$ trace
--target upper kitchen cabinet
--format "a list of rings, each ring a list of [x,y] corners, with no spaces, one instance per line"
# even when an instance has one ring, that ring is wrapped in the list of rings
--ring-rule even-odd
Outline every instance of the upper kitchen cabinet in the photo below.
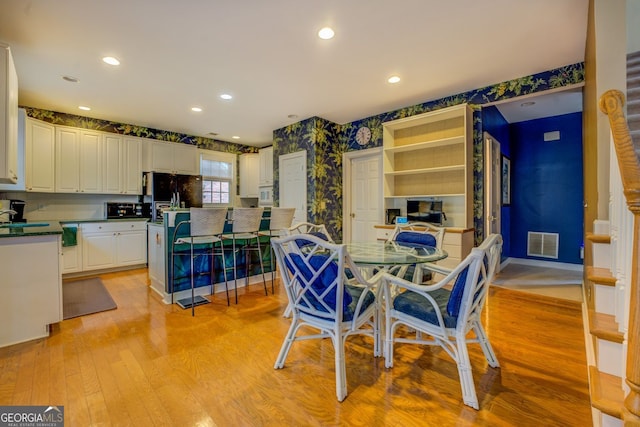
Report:
[[[90,193],[102,193],[102,144],[103,136],[100,132],[83,129],[72,128],[60,126],[56,128],[55,183],[56,192],[75,193],[79,192]]]
[[[185,144],[157,141],[147,139],[144,142],[144,170],[147,171],[172,173],[176,174],[199,175],[199,157],[197,147]]]
[[[467,103],[389,122],[383,123],[383,147],[384,189],[385,204],[387,208],[406,208],[406,199],[431,200],[442,201],[442,208],[447,218],[444,225],[451,227],[473,227],[473,208],[472,112]]]
[[[0,43],[0,183],[16,183],[18,179],[18,84],[17,75],[9,46]]]
[[[143,140],[136,137],[124,137],[120,135],[110,134],[104,134],[103,176],[103,189],[105,193],[114,194],[141,194],[142,190],[141,182],[142,172],[142,146]]]
[[[38,192],[55,192],[55,127],[48,123],[27,117],[25,121],[25,183],[27,191]]]
[[[258,188],[260,163],[259,154],[255,153],[246,153],[239,156],[239,167],[240,181],[239,185],[240,191],[240,197],[253,198],[258,198]]]
[[[273,186],[273,147],[267,147],[259,150],[259,186]]]

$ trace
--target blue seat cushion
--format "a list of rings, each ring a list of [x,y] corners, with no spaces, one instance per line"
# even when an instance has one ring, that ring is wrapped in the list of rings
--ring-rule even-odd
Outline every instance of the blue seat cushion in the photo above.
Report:
[[[446,308],[447,313],[451,316],[457,317],[460,310],[461,305],[464,292],[467,276],[469,269],[469,265],[459,273],[453,286],[451,290],[451,294],[448,302]]]
[[[302,248],[303,247],[312,244],[312,242],[306,239],[296,239],[295,241],[298,247]],[[315,236],[321,238],[322,240],[329,241],[328,236],[321,232],[311,232],[309,233],[305,233],[307,234]]]
[[[366,288],[345,284],[345,290],[350,294],[352,301],[343,311],[343,321],[349,321],[353,320],[355,314],[355,310],[358,302],[362,294]],[[373,292],[366,292],[361,308],[360,312],[363,312],[376,301]]]
[[[430,234],[426,233],[414,232],[404,231],[399,233],[395,238],[395,241],[404,243],[413,244],[417,244],[431,246],[436,247],[436,240],[434,236]]]
[[[393,302],[393,306],[395,310],[429,323],[438,325],[438,320],[436,312],[433,306],[424,296],[412,291],[406,291],[396,296]],[[429,293],[438,304],[438,309],[442,314],[444,323],[447,328],[455,328],[457,321],[457,316],[453,316],[448,313],[446,309],[451,293],[449,290],[442,288]]]
[[[307,281],[311,280],[315,272],[323,266],[327,259],[327,255],[313,255],[307,260],[313,271],[307,265],[300,254],[291,254],[291,259],[295,265],[295,267],[305,279]],[[321,295],[327,288],[333,284],[338,275],[338,266],[335,261],[331,261],[322,271],[319,276],[309,285],[317,295]],[[311,291],[307,290],[304,296],[315,309],[326,312],[327,310],[323,305]],[[336,306],[336,286],[321,298],[325,304],[335,310]],[[346,312],[353,299],[346,287],[343,294],[343,311]],[[287,259],[287,266],[292,273],[295,274],[294,268]]]

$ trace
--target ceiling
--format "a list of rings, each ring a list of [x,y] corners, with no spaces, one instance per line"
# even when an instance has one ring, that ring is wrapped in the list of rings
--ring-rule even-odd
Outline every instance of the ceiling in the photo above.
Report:
[[[588,0],[458,0],[452,3],[439,0],[334,0],[312,1],[290,0],[192,0],[185,2],[170,0],[120,0],[98,1],[74,0],[5,0],[0,3],[0,40],[11,46],[18,74],[20,105],[138,125],[254,146],[263,146],[271,143],[273,130],[313,116],[342,123],[571,64],[584,61]],[[318,29],[329,25],[336,31],[333,40],[318,39]],[[118,68],[102,63],[102,56],[115,56],[122,62]],[[392,74],[402,77],[399,83],[391,84],[386,81]],[[62,76],[76,77],[77,83],[66,82]],[[230,101],[219,98],[222,93],[234,95]],[[202,113],[191,112],[192,106],[202,107]],[[81,104],[92,108],[87,112],[77,109]],[[545,115],[553,115],[553,110],[545,109]]]

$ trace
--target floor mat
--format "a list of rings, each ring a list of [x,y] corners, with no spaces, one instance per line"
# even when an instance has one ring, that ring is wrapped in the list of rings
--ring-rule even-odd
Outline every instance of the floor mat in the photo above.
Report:
[[[77,280],[63,283],[63,318],[67,319],[109,310],[116,309],[116,304],[107,290],[104,286],[100,278],[89,278],[91,279]]]

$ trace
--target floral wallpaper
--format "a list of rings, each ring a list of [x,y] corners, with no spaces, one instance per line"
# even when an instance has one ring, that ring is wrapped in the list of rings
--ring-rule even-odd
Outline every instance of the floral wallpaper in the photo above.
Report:
[[[123,135],[140,137],[165,141],[182,143],[196,146],[199,148],[231,153],[238,154],[250,152],[258,152],[258,148],[201,137],[194,136],[168,131],[127,124],[113,122],[104,120],[85,117],[76,115],[45,110],[28,107],[21,107],[25,108],[27,116],[56,125],[61,125],[113,133]]]
[[[346,152],[382,146],[382,123],[468,102],[474,111],[473,124],[474,218],[475,233],[476,241],[482,241],[484,234],[483,199],[483,133],[481,109],[484,104],[557,88],[583,83],[584,79],[584,63],[578,63],[556,69],[504,82],[478,89],[380,114],[341,125],[316,117],[304,120],[274,131],[273,136],[274,159],[278,159],[280,155],[307,150],[308,185],[307,189],[308,221],[318,223],[324,223],[335,240],[342,240],[342,154]],[[360,146],[355,139],[356,132],[362,125],[371,129],[372,135],[370,142],[364,146]],[[278,163],[274,160],[274,203],[278,206],[279,196],[278,192],[279,182]]]

